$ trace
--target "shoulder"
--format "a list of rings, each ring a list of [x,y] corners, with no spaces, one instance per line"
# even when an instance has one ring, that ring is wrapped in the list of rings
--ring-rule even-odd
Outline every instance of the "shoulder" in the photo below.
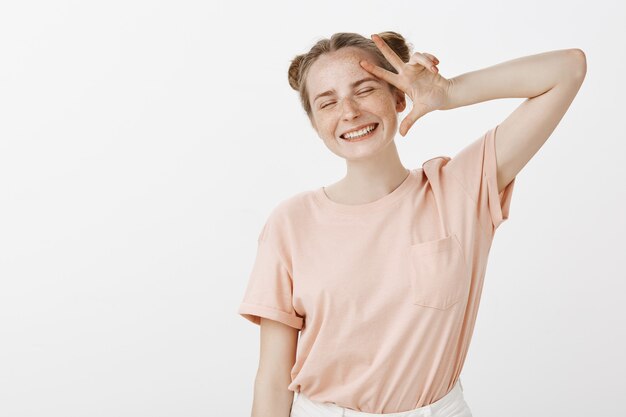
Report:
[[[294,229],[305,219],[309,217],[314,201],[314,190],[306,190],[288,196],[278,201],[269,214],[260,236],[261,241],[270,234],[283,235]]]
[[[427,179],[432,182],[442,176],[443,169],[448,163],[452,158],[446,155],[440,155],[427,160],[422,163],[422,170]]]
[[[314,190],[306,190],[291,195],[278,201],[278,202],[272,210],[269,216],[277,220],[282,219],[292,218],[301,214],[305,211],[309,209],[314,197]]]

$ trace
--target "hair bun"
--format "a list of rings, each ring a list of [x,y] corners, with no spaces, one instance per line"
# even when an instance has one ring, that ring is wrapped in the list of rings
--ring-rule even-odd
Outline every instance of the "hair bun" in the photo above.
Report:
[[[299,84],[301,65],[302,61],[306,55],[302,54],[296,56],[291,62],[288,72],[288,78],[289,84],[295,91],[299,91],[300,87],[300,82]]]

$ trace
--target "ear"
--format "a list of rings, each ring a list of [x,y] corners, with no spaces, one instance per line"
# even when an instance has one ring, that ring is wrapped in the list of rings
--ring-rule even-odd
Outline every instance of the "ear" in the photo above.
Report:
[[[394,87],[394,94],[396,105],[396,111],[399,113],[405,110],[406,106],[406,96],[404,92],[399,89]]]

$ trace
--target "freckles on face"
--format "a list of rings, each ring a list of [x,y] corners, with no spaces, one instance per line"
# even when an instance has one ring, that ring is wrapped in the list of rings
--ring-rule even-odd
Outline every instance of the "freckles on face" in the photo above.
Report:
[[[377,122],[387,126],[393,124],[398,115],[395,109],[393,94],[387,83],[368,72],[360,66],[359,61],[363,59],[374,62],[373,57],[360,49],[352,47],[347,47],[321,56],[313,63],[309,70],[306,82],[314,120],[319,135],[326,140],[334,139],[341,140],[338,136],[345,131],[357,125],[370,122]],[[355,86],[354,82],[370,77],[376,81],[367,81]],[[332,93],[316,98],[317,96],[328,91]]]

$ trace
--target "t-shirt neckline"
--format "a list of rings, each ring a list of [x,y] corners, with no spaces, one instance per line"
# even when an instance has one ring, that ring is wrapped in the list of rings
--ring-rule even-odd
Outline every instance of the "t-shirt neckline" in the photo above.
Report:
[[[418,169],[410,169],[409,173],[402,183],[391,192],[377,200],[368,203],[351,205],[353,204],[344,204],[336,202],[330,199],[326,194],[323,186],[316,189],[314,194],[316,199],[321,206],[339,212],[351,214],[364,213],[379,209],[385,207],[387,207],[394,203],[408,191],[416,179],[418,173]]]

